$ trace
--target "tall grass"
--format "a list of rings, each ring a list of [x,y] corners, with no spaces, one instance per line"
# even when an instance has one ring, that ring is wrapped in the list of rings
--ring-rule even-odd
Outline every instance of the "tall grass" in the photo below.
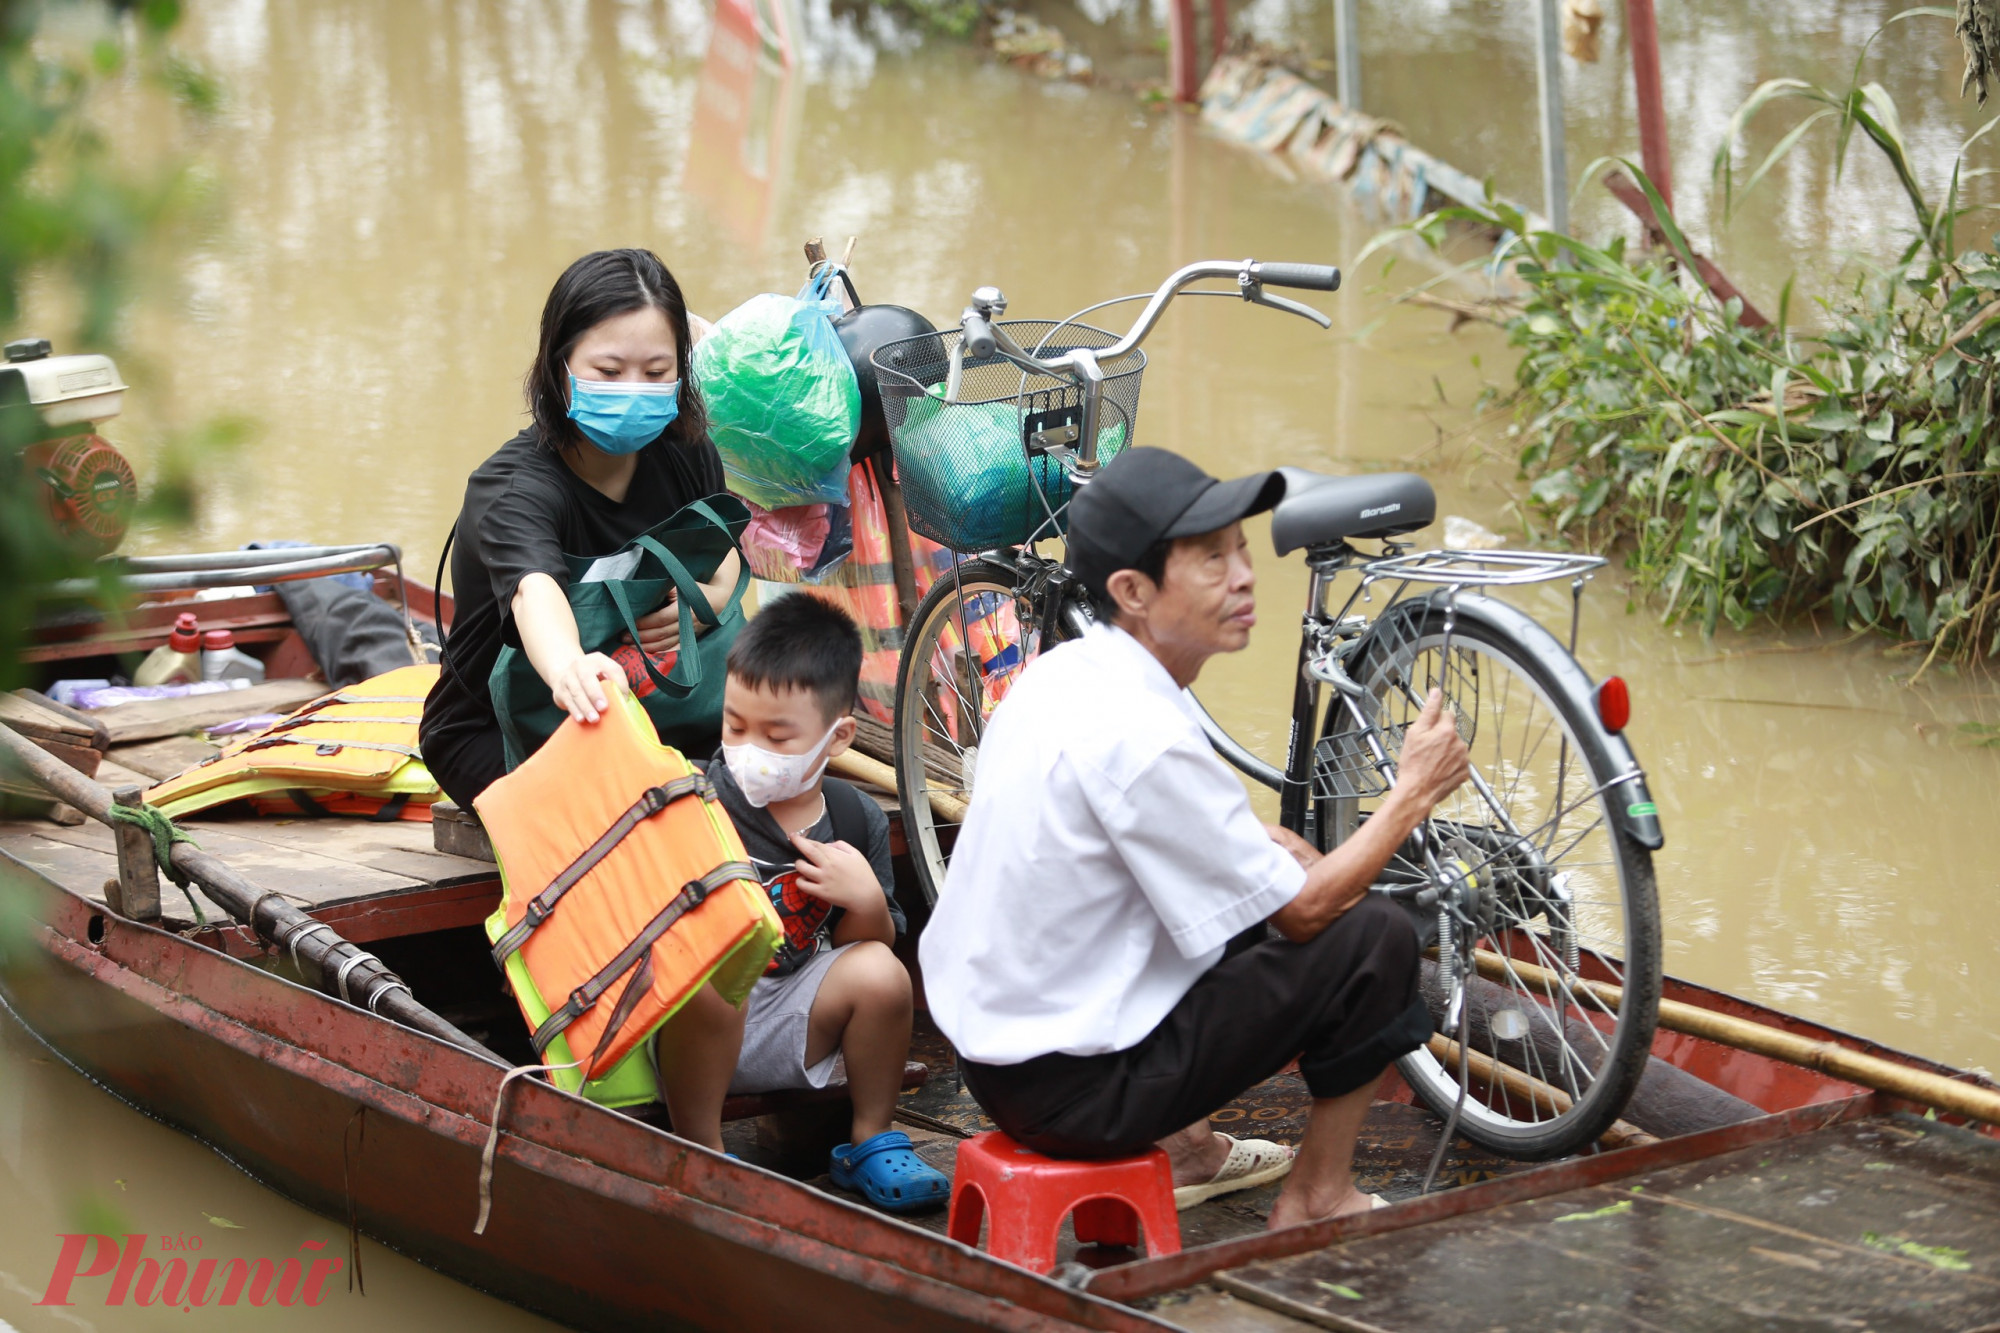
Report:
[[[1737,110],[1714,170],[1729,207],[1816,127],[1833,131],[1841,164],[1856,131],[1889,159],[1912,210],[1907,246],[1896,263],[1823,300],[1824,328],[1809,334],[1788,326],[1792,292],[1787,283],[1775,325],[1746,328],[1739,301],[1719,302],[1693,278],[1694,256],[1645,175],[1627,162],[1592,165],[1629,170],[1651,199],[1665,246],[1635,254],[1619,241],[1600,247],[1534,227],[1505,203],[1443,210],[1407,227],[1438,248],[1454,223],[1495,228],[1527,298],[1503,324],[1521,355],[1512,389],[1518,457],[1536,513],[1557,532],[1591,547],[1625,543],[1629,566],[1671,619],[1690,619],[1708,628],[1823,614],[1844,625],[1883,634],[1921,654],[1917,675],[1938,662],[1966,663],[2000,656],[2000,429],[1995,426],[1996,354],[2000,354],[2000,260],[1993,247],[1958,250],[1966,153],[2000,118],[1967,137],[1941,201],[1927,193],[1912,167],[1894,102],[1879,85],[1859,81],[1840,90],[1783,78],[1763,85]],[[1782,137],[1739,190],[1732,167],[1736,148],[1761,110],[1794,99],[1814,110]]]

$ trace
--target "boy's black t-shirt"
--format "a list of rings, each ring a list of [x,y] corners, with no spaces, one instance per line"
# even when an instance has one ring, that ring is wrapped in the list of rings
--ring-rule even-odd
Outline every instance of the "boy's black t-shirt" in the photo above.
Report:
[[[706,767],[707,775],[732,820],[784,926],[784,938],[767,972],[767,976],[787,976],[824,947],[845,912],[803,892],[796,884],[797,851],[767,809],[750,805],[735,782],[719,750]],[[867,830],[865,842],[856,846],[867,858],[885,895],[896,935],[900,939],[907,929],[907,921],[894,896],[887,816],[873,800],[854,791]],[[805,835],[818,842],[837,840],[831,808],[836,797],[828,795],[828,810]],[[823,787],[853,789],[839,778],[825,777]]]
[[[467,732],[498,731],[487,681],[503,646],[519,644],[510,604],[520,581],[529,573],[545,573],[566,589],[569,579],[565,555],[592,557],[612,554],[686,505],[727,489],[718,453],[708,437],[689,447],[657,441],[642,449],[624,501],[613,501],[576,475],[530,425],[482,464],[468,479],[451,562],[455,609],[438,681],[426,702],[421,727],[424,752],[447,761],[458,752]]]

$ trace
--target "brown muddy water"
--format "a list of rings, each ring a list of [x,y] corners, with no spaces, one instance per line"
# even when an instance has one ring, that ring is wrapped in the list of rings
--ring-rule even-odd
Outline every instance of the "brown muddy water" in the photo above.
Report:
[[[230,101],[218,124],[187,139],[227,184],[227,223],[187,265],[178,304],[137,318],[125,364],[138,389],[133,411],[109,432],[141,454],[151,432],[228,412],[260,423],[254,442],[209,470],[198,532],[140,534],[138,548],[215,547],[263,537],[398,541],[427,579],[469,470],[520,426],[520,381],[547,286],[570,259],[597,246],[646,244],[669,260],[698,310],[714,316],[758,291],[797,288],[803,237],[860,235],[854,274],[865,296],[950,318],[976,284],[1001,284],[1020,317],[1051,316],[1153,284],[1178,262],[1219,256],[1342,262],[1375,230],[1336,197],[1123,92],[1041,82],[866,13],[807,7],[808,55],[793,74],[758,73],[712,34],[706,4],[238,3],[192,4],[185,43],[222,77]],[[1590,587],[1580,656],[1594,673],[1623,673],[1637,700],[1631,732],[1669,831],[1658,865],[1670,971],[1953,1063],[2000,1070],[1999,752],[1967,745],[1958,724],[2000,719],[2000,684],[1939,676],[1906,688],[1913,660],[1809,630],[1705,638],[1658,625],[1613,566]],[[1388,302],[1414,265],[1323,300],[1335,330],[1213,299],[1180,305],[1153,338],[1140,435],[1226,473],[1285,463],[1338,471],[1414,466],[1432,477],[1445,512],[1518,534],[1504,426],[1471,412],[1483,385],[1508,378],[1503,341]],[[117,1104],[0,1022],[0,1319],[25,1329],[185,1327],[217,1313],[34,1309],[63,1230],[199,1232],[216,1254],[288,1254],[339,1229],[265,1192],[209,1151]],[[1427,2],[1365,27],[1377,111],[1406,121],[1420,143],[1524,197],[1535,196],[1531,58],[1517,7]],[[1710,3],[1663,13],[1675,133],[1685,135],[1683,208],[1704,217],[1706,156],[1740,95],[1806,56],[1824,73],[1886,6]],[[1830,164],[1812,157],[1778,175],[1755,239],[1717,247],[1759,293],[1845,249],[1879,255],[1900,219],[1891,185],[1858,168],[1831,208]],[[1263,623],[1250,652],[1212,664],[1199,690],[1234,731],[1270,755],[1281,742],[1301,567],[1263,559]],[[295,1319],[366,1315],[383,1328],[524,1327],[537,1322],[371,1245],[366,1306],[345,1295]],[[1956,56],[1937,36],[1898,46],[1892,85],[1927,166],[1974,121],[1955,101]],[[1572,67],[1572,160],[1630,145],[1612,78]],[[1152,49],[1149,11],[1099,2],[1067,19],[1108,67]],[[1271,39],[1327,42],[1325,5],[1256,4],[1243,21]],[[139,156],[166,147],[137,96],[107,124]],[[1567,616],[1565,593],[1527,601],[1552,621]]]

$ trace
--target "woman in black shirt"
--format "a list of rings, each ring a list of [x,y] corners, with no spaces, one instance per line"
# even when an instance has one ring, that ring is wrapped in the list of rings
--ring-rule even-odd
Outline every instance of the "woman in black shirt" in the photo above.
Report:
[[[568,599],[566,556],[610,555],[691,502],[725,490],[721,460],[707,435],[703,402],[689,372],[693,324],[675,278],[650,251],[627,249],[593,253],[574,262],[557,281],[542,312],[538,351],[525,382],[532,423],[471,474],[459,518],[451,573],[456,603],[438,682],[424,706],[420,748],[432,775],[450,798],[464,808],[507,768],[487,680],[504,644],[520,647],[563,709],[579,721],[595,721],[609,703],[608,690],[628,688],[624,670],[606,654],[583,651]],[[638,619],[641,648],[653,656],[678,648],[678,603]],[[725,603],[739,576],[738,556],[732,552],[703,587],[712,605]]]

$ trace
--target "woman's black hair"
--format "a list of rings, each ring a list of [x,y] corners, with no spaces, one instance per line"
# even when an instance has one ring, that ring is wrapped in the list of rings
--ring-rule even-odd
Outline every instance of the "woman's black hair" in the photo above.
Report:
[[[583,336],[602,321],[642,308],[658,309],[667,319],[678,348],[679,414],[660,437],[670,445],[692,444],[708,431],[705,405],[691,371],[692,338],[686,304],[677,281],[656,254],[642,248],[596,251],[573,262],[555,282],[542,311],[538,348],[525,381],[527,403],[543,443],[557,452],[586,440],[568,416],[568,359]]]

